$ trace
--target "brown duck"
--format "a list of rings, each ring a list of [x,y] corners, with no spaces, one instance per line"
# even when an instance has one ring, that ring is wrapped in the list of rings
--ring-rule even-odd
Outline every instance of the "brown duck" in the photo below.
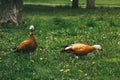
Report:
[[[26,40],[22,42],[16,47],[15,52],[31,52],[35,51],[36,47],[37,49],[37,44],[33,34],[34,28],[34,26],[32,24],[29,29],[30,31],[30,35],[29,39]]]
[[[82,55],[80,56],[85,55],[86,55],[91,52],[97,49],[100,50],[103,48],[99,45],[94,45],[92,46],[84,44],[76,43],[75,44],[71,44],[71,45],[65,47],[63,51],[70,52],[72,52],[78,55]]]

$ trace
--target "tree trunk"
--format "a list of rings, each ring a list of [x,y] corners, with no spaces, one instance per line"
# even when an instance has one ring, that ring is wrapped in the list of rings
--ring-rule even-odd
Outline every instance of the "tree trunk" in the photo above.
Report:
[[[94,8],[95,6],[95,0],[87,0],[87,8]]]
[[[72,0],[72,7],[74,8],[78,8],[78,0]]]
[[[12,23],[17,25],[21,23],[23,23],[24,19],[23,18],[22,12],[23,14],[23,0],[0,0],[0,24],[7,23]]]

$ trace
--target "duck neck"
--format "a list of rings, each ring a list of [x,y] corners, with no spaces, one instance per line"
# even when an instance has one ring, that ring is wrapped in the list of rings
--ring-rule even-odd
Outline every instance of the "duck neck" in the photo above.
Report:
[[[96,50],[96,47],[93,46],[93,50]]]
[[[30,31],[30,39],[34,39],[33,32],[34,31]]]
[[[91,51],[96,50],[96,49],[93,45],[91,48]]]

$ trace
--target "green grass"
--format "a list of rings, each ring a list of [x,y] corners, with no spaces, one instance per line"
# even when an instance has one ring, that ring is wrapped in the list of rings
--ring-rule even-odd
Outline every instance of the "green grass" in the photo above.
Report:
[[[24,0],[25,3],[45,3],[58,4],[68,4],[66,5],[71,4],[71,1],[69,0]],[[113,5],[120,6],[120,1],[118,0],[95,0],[95,4],[98,5]],[[79,0],[79,4],[84,5],[86,4],[86,0]]]
[[[119,80],[120,74],[120,67],[119,69],[120,61],[120,22],[120,9],[118,8],[108,8],[85,9],[80,9],[82,8],[75,9],[68,7],[50,7],[44,6],[26,5],[24,8],[25,24],[17,26],[11,25],[1,25],[0,28],[0,80],[55,80],[69,80],[71,79],[76,80],[80,79],[81,80]],[[103,49],[103,51],[95,51],[87,55],[87,56],[76,58],[76,55],[75,55],[71,53],[62,53],[60,52],[61,48],[61,46],[68,44],[72,44],[73,43],[83,43],[91,45],[98,44],[102,45]],[[35,27],[35,30],[34,35],[38,44],[37,50],[29,54],[13,53],[12,47],[13,48],[16,46],[22,41],[28,38],[29,36],[29,25],[31,25],[32,23]]]

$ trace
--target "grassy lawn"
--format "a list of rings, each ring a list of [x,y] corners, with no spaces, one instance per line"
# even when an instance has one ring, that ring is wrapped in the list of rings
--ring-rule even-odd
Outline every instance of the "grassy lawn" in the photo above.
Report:
[[[24,8],[25,24],[17,26],[11,25],[4,25],[0,26],[0,80],[119,80],[120,76],[120,67],[119,69],[120,63],[120,8],[108,8],[85,9],[80,9],[82,8],[75,9],[68,7],[52,7],[32,5],[26,5]],[[95,51],[87,55],[87,56],[76,58],[76,55],[75,55],[71,53],[62,53],[60,52],[61,48],[61,46],[68,44],[72,44],[73,43],[83,43],[91,45],[98,44],[102,45],[103,49],[103,51]],[[12,47],[13,48],[16,46],[22,41],[28,38],[29,36],[29,25],[31,25],[32,23],[35,27],[35,30],[34,35],[38,44],[37,50],[32,53],[29,54],[13,53]]]
[[[71,4],[71,1],[69,0],[24,0],[25,3],[45,3],[58,4],[67,4],[67,5]],[[115,5],[120,6],[120,0],[95,0],[95,4],[98,5],[114,5],[117,6]],[[86,4],[86,0],[79,0],[79,4],[85,5]]]

